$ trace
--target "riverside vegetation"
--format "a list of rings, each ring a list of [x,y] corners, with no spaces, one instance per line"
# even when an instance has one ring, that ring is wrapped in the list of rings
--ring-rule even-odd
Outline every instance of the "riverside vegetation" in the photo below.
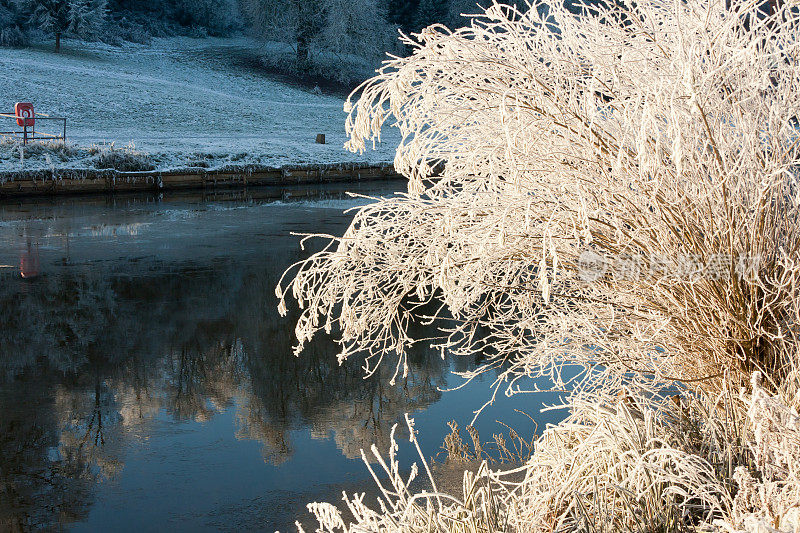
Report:
[[[404,43],[414,49],[408,57],[390,59],[350,104],[348,147],[355,152],[380,136],[381,126],[391,120],[403,134],[394,164],[409,180],[408,192],[361,208],[346,233],[291,271],[277,289],[283,313],[290,292],[303,309],[296,327],[299,351],[321,329],[335,334],[341,344],[340,360],[366,352],[368,372],[393,364],[395,378],[407,372],[406,349],[425,342],[456,355],[479,354],[499,376],[488,396],[519,393],[518,378],[549,376],[555,387],[570,390],[562,406],[569,414],[535,440],[529,461],[512,469],[484,464],[464,472],[461,493],[440,492],[424,458],[404,476],[393,444],[386,459],[373,447],[384,477],[375,474],[383,495],[376,506],[358,494],[344,496],[344,506],[310,503],[322,531],[797,531],[800,527],[800,229],[799,148],[800,84],[797,7],[782,1],[768,13],[753,1],[649,0],[590,5],[578,16],[559,6],[521,11],[496,3],[458,31],[432,25]],[[441,336],[435,339],[415,339],[408,327],[419,320],[439,325]],[[430,489],[416,485],[420,468]],[[417,439],[412,420],[407,418],[413,443]]]

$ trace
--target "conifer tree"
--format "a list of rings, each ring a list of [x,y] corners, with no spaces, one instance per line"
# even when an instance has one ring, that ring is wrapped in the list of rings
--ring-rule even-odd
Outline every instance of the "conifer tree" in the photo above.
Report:
[[[107,0],[71,0],[71,7],[69,15],[70,22],[68,33],[79,37],[95,37],[101,32],[106,20],[108,12]]]
[[[68,34],[83,37],[93,36],[97,34],[104,23],[107,15],[107,0],[31,0],[30,6],[33,19],[40,29],[55,36],[55,51],[60,52],[62,35]]]
[[[23,46],[27,40],[27,30],[25,13],[22,4],[17,0],[0,0],[0,46]]]

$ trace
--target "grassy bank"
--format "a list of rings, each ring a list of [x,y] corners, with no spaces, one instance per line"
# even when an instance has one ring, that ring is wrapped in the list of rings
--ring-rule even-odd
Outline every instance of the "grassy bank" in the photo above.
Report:
[[[113,143],[116,151],[128,150],[147,155],[145,163],[163,170],[193,166],[216,168],[232,163],[280,167],[285,165],[350,163],[362,161],[378,163],[391,161],[398,137],[388,132],[387,144],[379,145],[379,150],[359,157],[342,149],[346,139],[342,97],[308,89],[266,71],[258,61],[262,56],[280,52],[274,44],[262,44],[246,38],[203,38],[174,37],[154,39],[147,45],[126,43],[119,46],[65,40],[62,53],[54,54],[49,44],[22,49],[0,48],[0,68],[5,73],[0,79],[0,109],[9,113],[16,101],[31,101],[38,112],[67,117],[68,149],[52,156],[50,161],[31,156],[25,168],[47,168],[51,166],[94,167],[93,146],[106,148]],[[20,170],[18,153],[0,157],[0,170]],[[315,143],[317,134],[326,134],[326,144]]]

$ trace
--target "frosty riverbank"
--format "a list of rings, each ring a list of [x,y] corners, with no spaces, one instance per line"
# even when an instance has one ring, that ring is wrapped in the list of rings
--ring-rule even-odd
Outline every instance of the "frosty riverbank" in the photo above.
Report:
[[[0,49],[0,105],[11,108],[16,101],[32,101],[40,112],[68,117],[68,144],[85,148],[113,143],[117,149],[131,144],[131,150],[141,153],[159,170],[192,167],[213,169],[229,165],[259,165],[277,167],[290,164],[318,164],[391,161],[399,137],[393,130],[377,150],[358,155],[343,150],[345,140],[343,98],[283,83],[256,66],[256,57],[281,52],[278,44],[260,45],[247,38],[195,39],[182,37],[154,39],[150,45],[125,44],[121,47],[67,40],[60,55],[44,45],[29,49]],[[0,143],[0,168],[6,170],[70,167],[98,168],[95,154],[88,150],[67,150],[57,153],[29,151],[21,161],[19,149]],[[317,133],[326,134],[326,145],[314,143]]]

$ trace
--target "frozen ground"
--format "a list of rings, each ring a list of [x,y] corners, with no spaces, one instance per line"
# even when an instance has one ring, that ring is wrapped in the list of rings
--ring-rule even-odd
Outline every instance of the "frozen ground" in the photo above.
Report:
[[[246,38],[224,39],[171,38],[154,40],[151,45],[126,44],[123,48],[67,40],[62,54],[54,54],[48,46],[20,50],[0,48],[0,108],[9,113],[15,101],[32,101],[39,112],[68,117],[68,142],[84,149],[96,144],[114,143],[117,148],[133,143],[137,152],[146,152],[157,168],[197,166],[214,168],[230,164],[258,164],[272,166],[368,161],[390,162],[400,135],[391,129],[378,150],[359,155],[343,150],[345,140],[343,98],[316,93],[283,83],[254,67],[257,56],[271,51]],[[50,158],[32,153],[25,158],[24,167],[96,167],[96,162],[89,150],[72,149]],[[12,150],[8,143],[0,143],[0,170],[22,169],[18,150]],[[326,134],[326,145],[315,144],[318,132]]]

